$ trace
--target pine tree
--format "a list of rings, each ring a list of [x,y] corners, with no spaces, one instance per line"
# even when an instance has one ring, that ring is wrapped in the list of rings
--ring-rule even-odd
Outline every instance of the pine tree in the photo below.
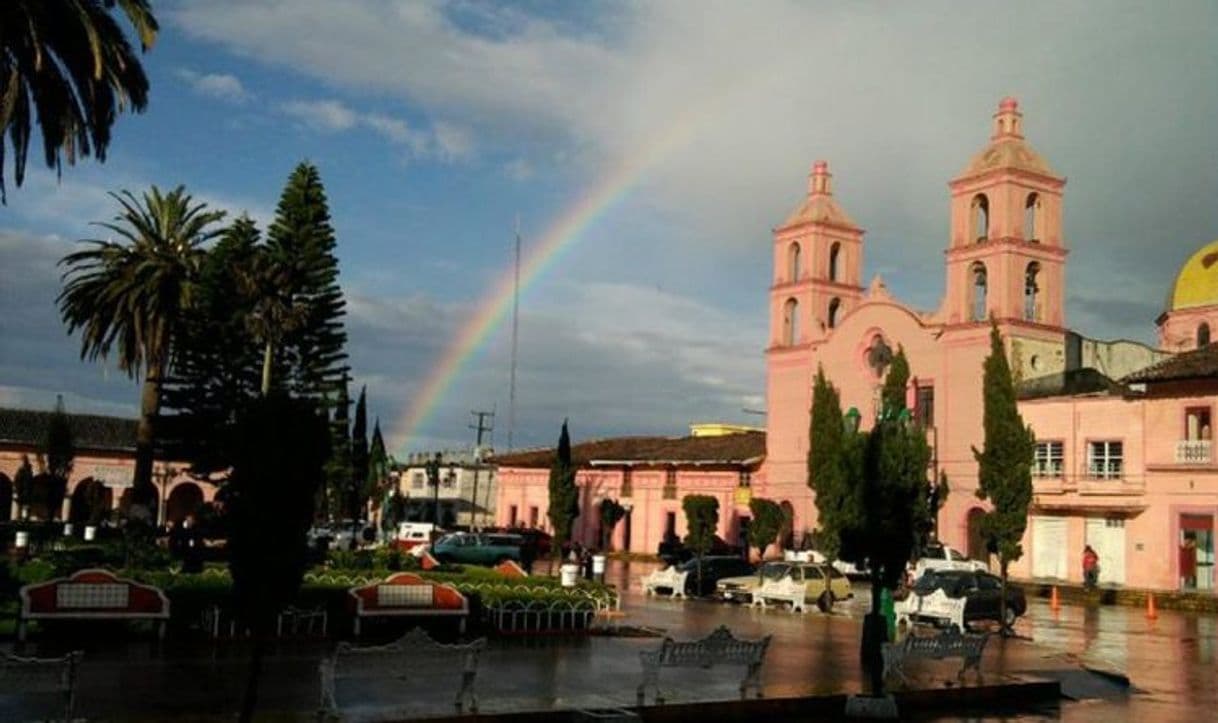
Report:
[[[259,250],[260,232],[249,216],[242,216],[227,228],[215,246],[208,250],[201,265],[191,304],[186,311],[181,330],[175,340],[172,374],[164,389],[164,406],[167,411],[159,424],[177,456],[191,461],[193,471],[200,474],[227,471],[231,463],[222,447],[227,427],[235,421],[238,411],[259,393],[259,348],[247,325],[253,302],[242,282]]]
[[[367,429],[366,387],[362,387],[357,401],[354,421],[351,436],[351,459],[352,477],[349,496],[352,520],[358,520],[366,498],[364,494],[369,472],[369,453]]]
[[[576,481],[577,470],[572,461],[570,441],[568,429],[568,421],[564,420],[556,453],[549,475],[549,499],[548,516],[554,531],[552,546],[556,560],[565,544],[570,541],[574,522],[579,514],[579,491]]]
[[[888,368],[881,394],[884,412],[894,418],[907,409],[906,391],[910,375],[908,361],[902,346],[898,344],[898,349]]]
[[[1006,590],[1009,563],[1022,557],[1021,540],[1026,528],[1028,507],[1032,497],[1031,468],[1036,440],[1031,428],[1025,425],[1018,411],[1014,383],[997,323],[991,322],[991,351],[984,364],[983,391],[984,451],[972,450],[979,466],[977,497],[990,502],[992,509],[981,518],[980,530],[989,550],[998,555],[1002,585],[1000,616],[1004,621],[1004,635],[1010,631],[1006,619]]]
[[[338,280],[335,233],[331,225],[326,196],[317,168],[309,163],[300,163],[290,176],[281,196],[274,221],[268,231],[267,248],[278,263],[291,265],[290,283],[298,287],[291,290],[291,298],[305,307],[305,317],[297,327],[285,334],[277,363],[283,367],[275,375],[294,396],[321,401],[345,382],[347,372],[346,335],[343,323],[345,302]]]

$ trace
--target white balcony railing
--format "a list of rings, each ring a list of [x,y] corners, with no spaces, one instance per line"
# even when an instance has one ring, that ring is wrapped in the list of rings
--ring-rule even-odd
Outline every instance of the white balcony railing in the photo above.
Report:
[[[1212,440],[1182,440],[1177,442],[1175,459],[1178,464],[1209,464],[1212,459]]]

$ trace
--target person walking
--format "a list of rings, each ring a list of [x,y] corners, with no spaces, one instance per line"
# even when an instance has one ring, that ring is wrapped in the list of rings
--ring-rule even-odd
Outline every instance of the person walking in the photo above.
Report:
[[[1098,555],[1090,545],[1086,545],[1083,554],[1082,562],[1084,575],[1084,583],[1086,589],[1094,589],[1098,584],[1099,560]]]

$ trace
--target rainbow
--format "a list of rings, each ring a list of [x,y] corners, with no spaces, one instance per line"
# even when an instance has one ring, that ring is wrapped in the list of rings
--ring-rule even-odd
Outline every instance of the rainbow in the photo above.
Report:
[[[732,93],[710,93],[711,103],[689,106],[633,153],[627,154],[570,207],[557,218],[534,245],[521,251],[520,292],[524,292],[582,238],[587,230],[635,189],[650,168],[692,137],[694,127],[720,106],[727,103]],[[403,451],[431,415],[466,363],[503,322],[511,312],[515,280],[514,267],[509,265],[487,295],[479,301],[473,314],[460,329],[428,373],[421,387],[393,429],[391,449]],[[740,87],[737,81],[722,86]]]

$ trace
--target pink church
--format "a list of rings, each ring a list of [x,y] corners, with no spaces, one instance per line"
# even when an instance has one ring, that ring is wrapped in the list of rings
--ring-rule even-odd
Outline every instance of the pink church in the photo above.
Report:
[[[1130,341],[1103,342],[1069,330],[1064,314],[1067,250],[1061,222],[1066,181],[1027,142],[1017,101],[1006,97],[995,112],[989,141],[949,183],[950,219],[945,261],[945,292],[938,310],[921,312],[892,298],[880,277],[863,283],[864,232],[834,198],[828,164],[814,163],[805,198],[774,231],[766,384],[767,418],[763,460],[701,459],[694,465],[671,465],[669,477],[678,487],[671,498],[709,490],[721,495],[720,535],[729,540],[748,522],[747,499],[753,494],[790,504],[796,532],[816,529],[816,512],[806,474],[812,378],[819,364],[840,391],[844,407],[858,409],[865,424],[875,415],[880,387],[892,354],[902,346],[912,367],[908,399],[934,450],[932,475],[946,474],[952,491],[938,521],[940,538],[974,557],[985,558],[976,527],[984,506],[975,496],[977,470],[971,449],[982,444],[982,363],[988,352],[989,318],[997,322],[1022,391],[1021,412],[1037,434],[1035,498],[1017,576],[1080,580],[1082,546],[1090,543],[1101,555],[1101,583],[1172,589],[1214,589],[1214,520],[1218,513],[1218,474],[1209,440],[1213,410],[1218,394],[1218,347],[1209,346],[1209,328],[1218,321],[1218,243],[1206,247],[1184,265],[1159,320],[1160,350]],[[608,496],[631,502],[631,531],[627,549],[654,553],[655,537],[674,526],[667,507],[630,499],[622,485],[602,484],[587,500]],[[528,468],[523,458],[500,457],[500,518],[526,499],[544,515],[544,486],[522,484]],[[728,479],[698,467],[738,464],[737,493]]]

